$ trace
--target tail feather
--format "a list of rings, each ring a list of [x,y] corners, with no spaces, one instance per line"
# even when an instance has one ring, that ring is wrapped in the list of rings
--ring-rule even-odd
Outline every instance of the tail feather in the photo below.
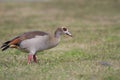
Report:
[[[8,45],[4,44],[0,47],[2,48]]]
[[[3,44],[1,47],[2,51],[3,51],[9,48],[9,43],[12,41],[8,41],[4,43]]]
[[[3,51],[9,48],[9,45],[8,45],[4,47],[3,46],[2,51]]]
[[[12,48],[17,48],[15,47],[19,46],[19,44],[21,41],[19,37],[20,36],[14,38],[14,39],[4,42],[2,46],[0,47],[2,50],[3,51],[9,48],[9,47]]]

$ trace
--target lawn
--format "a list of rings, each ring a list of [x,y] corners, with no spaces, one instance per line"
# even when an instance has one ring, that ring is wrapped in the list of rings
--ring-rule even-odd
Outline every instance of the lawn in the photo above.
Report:
[[[72,38],[65,35],[61,36],[61,40],[60,44],[56,47],[52,49],[37,53],[38,63],[36,64],[32,62],[29,66],[27,63],[27,56],[28,54],[15,49],[9,49],[4,52],[0,51],[0,80],[120,80],[120,0],[45,0],[41,1],[35,2],[0,2],[0,45],[7,40],[11,39],[16,36],[28,31],[39,30],[48,32],[53,34],[57,27],[66,26],[72,34],[73,36]]]

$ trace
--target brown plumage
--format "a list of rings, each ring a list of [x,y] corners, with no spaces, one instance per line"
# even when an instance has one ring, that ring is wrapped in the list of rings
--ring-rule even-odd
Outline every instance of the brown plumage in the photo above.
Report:
[[[2,51],[3,51],[9,48],[17,48],[24,51],[29,52],[28,59],[28,63],[32,62],[31,61],[32,58],[34,61],[35,62],[37,62],[36,57],[36,52],[41,51],[52,48],[58,45],[60,39],[60,35],[63,34],[65,34],[71,36],[71,35],[68,30],[69,29],[65,28],[61,27],[63,28],[57,28],[54,34],[55,35],[52,35],[48,33],[40,31],[35,31],[27,32],[14,38],[11,40],[7,41],[4,43],[3,44],[1,47]]]

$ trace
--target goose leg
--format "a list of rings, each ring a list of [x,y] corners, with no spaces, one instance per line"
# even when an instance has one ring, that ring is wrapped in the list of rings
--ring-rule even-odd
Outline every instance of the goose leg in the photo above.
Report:
[[[31,61],[33,57],[33,56],[34,55],[30,54],[28,56],[28,63],[29,65]]]
[[[37,60],[36,55],[33,55],[33,59],[36,64],[37,62]]]

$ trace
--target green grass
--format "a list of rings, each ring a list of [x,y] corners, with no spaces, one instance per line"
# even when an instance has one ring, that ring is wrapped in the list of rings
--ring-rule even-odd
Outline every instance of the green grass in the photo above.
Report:
[[[53,33],[56,28],[62,26],[68,26],[69,30],[73,34],[73,38],[70,38],[66,36],[62,36],[60,44],[56,47],[52,49],[37,53],[38,61],[37,65],[33,63],[29,65],[27,63],[27,56],[28,54],[15,49],[9,49],[5,51],[4,52],[0,51],[0,80],[118,80],[120,79],[119,74],[120,76],[120,9],[120,5],[119,7],[120,1],[118,0],[63,0],[48,0],[48,2],[29,2],[21,3],[23,2],[18,3],[12,2],[0,3],[0,44],[2,45],[3,42],[12,38],[24,32],[34,30],[38,30],[47,31]]]

